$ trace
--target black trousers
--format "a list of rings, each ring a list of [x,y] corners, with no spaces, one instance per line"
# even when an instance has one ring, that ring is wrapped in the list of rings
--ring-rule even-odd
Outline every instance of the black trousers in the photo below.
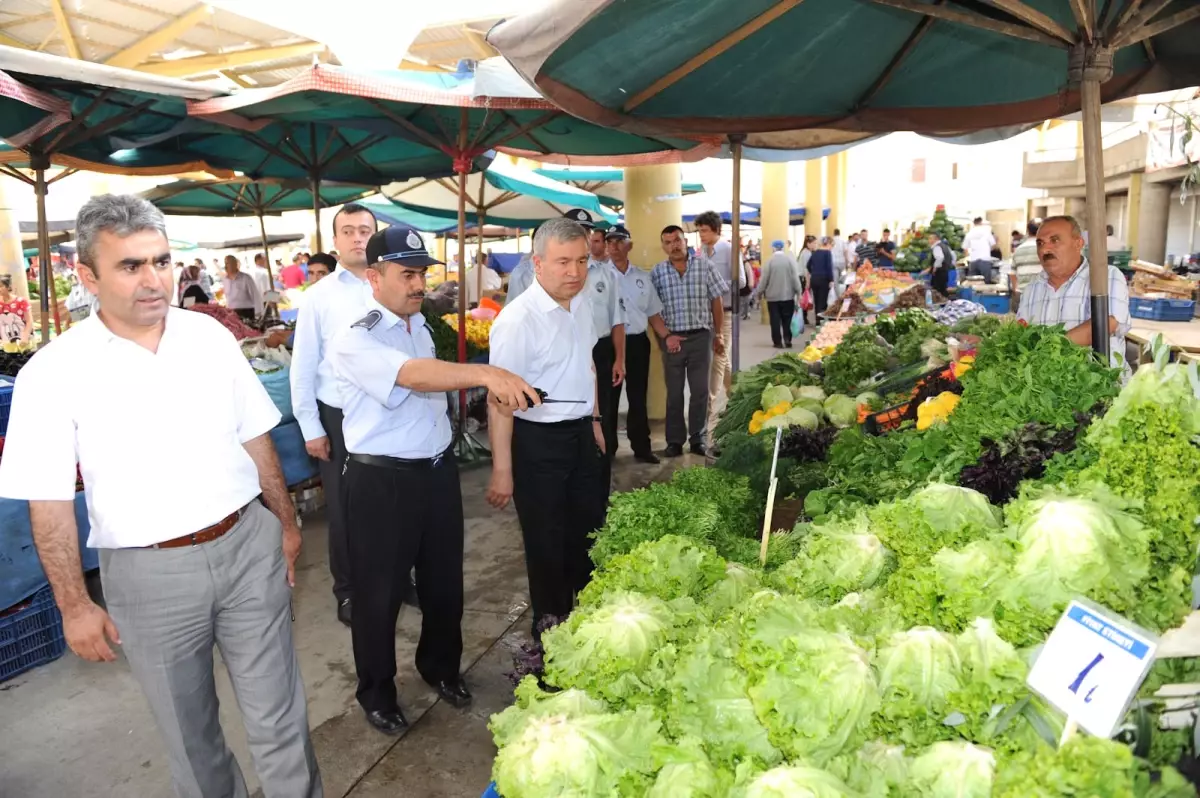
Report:
[[[357,699],[366,712],[396,710],[396,624],[410,573],[415,564],[423,624],[415,657],[417,670],[428,683],[459,678],[462,647],[464,521],[459,474],[453,455],[444,456],[436,467],[399,470],[348,461],[346,475],[350,529],[349,542],[354,589],[351,631],[358,683]]]
[[[647,399],[651,346],[648,334],[644,332],[639,334],[626,334],[626,376],[624,386],[628,400],[627,435],[631,448],[635,454],[651,454],[650,430],[648,418]],[[622,386],[618,386],[613,389],[612,406],[618,409]]]
[[[770,322],[772,340],[775,346],[790,345],[792,341],[791,321],[795,310],[795,299],[785,301],[771,301],[767,303]]]
[[[330,441],[330,460],[317,462],[325,494],[326,514],[328,525],[328,547],[330,570],[333,582],[333,592],[338,602],[351,597],[351,572],[347,533],[346,492],[344,473],[346,453],[342,424],[343,416],[342,410],[318,401],[317,405],[320,422]]]
[[[515,504],[523,535],[534,626],[546,615],[565,617],[572,609],[576,595],[590,581],[592,565],[588,554],[591,543],[589,535],[604,524],[606,505],[601,488],[604,458],[596,447],[590,417],[573,421],[543,424],[519,419],[514,420],[512,447]]]
[[[256,317],[255,310],[251,308],[245,308],[241,309],[234,309],[236,314],[244,321],[254,321]]]
[[[820,322],[820,314],[826,310],[829,291],[832,281],[830,278],[820,277],[812,277],[812,286],[815,320]]]
[[[597,378],[599,407],[596,414],[602,418],[602,429],[604,434],[606,454],[603,465],[603,493],[606,503],[611,483],[611,461],[615,455],[618,444],[617,435],[617,420],[619,405],[620,389],[611,385],[613,368],[615,361],[615,349],[611,336],[606,336],[598,340],[593,349],[593,360]]]

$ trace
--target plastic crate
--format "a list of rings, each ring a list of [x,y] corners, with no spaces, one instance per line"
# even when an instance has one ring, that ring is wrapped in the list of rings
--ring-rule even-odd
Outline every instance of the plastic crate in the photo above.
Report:
[[[1195,300],[1183,300],[1163,298],[1157,299],[1152,299],[1137,297],[1130,297],[1130,316],[1136,318],[1157,321],[1170,321],[1189,322],[1193,317],[1196,304]]]
[[[1008,294],[1000,295],[977,294],[973,300],[982,305],[990,313],[1003,315],[1010,312],[1010,298]]]
[[[54,601],[51,588],[46,587],[37,591],[30,599],[0,615],[0,683],[21,673],[59,658],[66,650],[61,615]]]
[[[487,788],[482,795],[482,798],[501,798],[498,792],[497,792],[495,783],[491,783]]]
[[[6,436],[11,406],[14,384],[10,378],[6,377],[0,377],[0,437]]]

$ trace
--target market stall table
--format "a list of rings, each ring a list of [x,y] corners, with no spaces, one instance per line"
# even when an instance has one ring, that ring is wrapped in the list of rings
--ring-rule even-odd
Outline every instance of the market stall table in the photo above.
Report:
[[[1200,319],[1193,319],[1187,322],[1159,322],[1147,320],[1135,319],[1132,327],[1126,336],[1127,340],[1142,345],[1148,344],[1157,334],[1162,334],[1164,342],[1174,350],[1195,353],[1200,352]]]

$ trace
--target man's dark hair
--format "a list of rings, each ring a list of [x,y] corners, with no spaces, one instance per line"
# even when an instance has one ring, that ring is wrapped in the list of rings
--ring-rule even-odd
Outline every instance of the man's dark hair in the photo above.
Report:
[[[678,225],[669,225],[664,227],[660,234],[660,239],[669,234],[677,232],[684,236],[684,230]]]
[[[1036,219],[1032,219],[1027,222],[1027,235],[1031,237],[1036,236],[1040,226],[1040,222]]]
[[[1110,236],[1115,234],[1114,233],[1114,227],[1110,224],[1106,226],[1106,234]]]
[[[336,236],[337,226],[339,217],[344,214],[353,215],[364,213],[369,214],[372,218],[375,231],[378,231],[378,221],[372,211],[364,205],[352,202],[344,204],[335,215],[333,219],[332,227],[334,235]]]
[[[839,228],[835,228],[833,232],[834,237],[842,235],[841,234],[841,232]]]
[[[309,261],[309,265],[316,264],[323,265],[327,267],[330,273],[334,272],[337,266],[337,260],[332,255],[322,252],[317,252],[310,256]]]
[[[885,227],[882,231],[882,233],[889,234],[891,233],[890,229],[886,228]]]
[[[706,211],[699,214],[694,218],[693,225],[698,228],[703,225],[709,228],[719,235],[722,231],[723,223],[720,215],[714,211]]]
[[[974,217],[976,218],[972,221],[974,225],[980,225],[984,222],[982,217]]]

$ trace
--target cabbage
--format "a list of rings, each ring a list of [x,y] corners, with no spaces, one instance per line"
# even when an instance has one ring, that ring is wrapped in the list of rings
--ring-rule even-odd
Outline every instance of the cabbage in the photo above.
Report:
[[[493,763],[492,777],[500,794],[507,796],[596,796],[632,794],[648,786],[655,767],[653,752],[665,743],[659,732],[660,724],[648,707],[617,713],[607,712],[604,704],[575,689],[552,694],[541,693],[534,677],[526,677],[516,689],[517,703],[491,718],[489,726],[499,751]]]
[[[1002,588],[1008,578],[1013,555],[1011,547],[997,536],[975,541],[960,549],[942,548],[926,565],[913,565],[895,574],[887,584],[888,596],[909,625],[928,625],[955,632],[962,630],[977,617],[992,615],[1000,599]]]
[[[915,746],[955,737],[954,730],[943,722],[950,710],[950,695],[961,688],[961,668],[959,654],[953,639],[943,633],[928,627],[918,627],[891,635],[884,647],[877,652],[875,661],[883,703],[874,731],[877,736]]]
[[[857,423],[857,403],[849,397],[841,394],[835,394],[825,400],[824,407],[827,415],[832,423],[839,428],[847,428]]]
[[[995,758],[989,750],[964,742],[938,742],[911,763],[906,795],[924,798],[990,798],[995,767]]]
[[[789,425],[797,426],[810,429],[815,429],[819,424],[819,417],[812,412],[802,407],[792,407],[783,417]]]
[[[675,651],[672,643],[680,631],[676,626],[699,620],[694,603],[685,598],[670,604],[653,597],[630,592],[606,593],[594,606],[575,610],[565,622],[543,633],[547,682],[560,688],[580,688],[615,705],[623,702],[636,704],[646,700],[665,683]]]
[[[854,793],[839,779],[827,771],[812,767],[795,765],[777,767],[759,775],[743,787],[730,793],[731,798],[854,798]]]
[[[726,562],[724,577],[714,585],[701,599],[701,603],[715,619],[724,615],[761,589],[761,582],[757,572],[740,563]]]
[[[778,385],[773,385],[764,389],[761,399],[762,409],[767,410],[781,403],[785,403],[790,405],[793,400],[792,392],[788,386]]]
[[[1024,682],[1028,672],[1027,663],[1013,646],[998,635],[992,620],[978,617],[955,641],[962,665],[962,687],[950,695],[949,702],[954,711],[945,721],[957,728],[960,734],[977,742],[984,742],[994,747],[1001,737],[1019,736],[1028,733],[1026,718],[1000,719],[1001,710],[1011,706],[1029,694]]]
[[[1194,798],[1197,790],[1172,768],[1164,768],[1153,781],[1147,763],[1137,760],[1128,746],[1117,741],[1076,734],[1057,750],[1048,746],[1032,751],[1023,751],[1003,761],[997,773],[994,795],[998,798],[1057,798],[1061,795],[1155,798]]]
[[[835,529],[827,532],[817,527],[806,537],[801,555],[778,569],[773,576],[782,590],[808,598],[821,598],[836,602],[847,594],[874,586],[888,569],[889,561],[888,553],[878,538],[871,533],[843,533]]]
[[[809,411],[819,419],[825,418],[825,413],[823,403],[815,399],[807,397],[802,397],[793,401],[793,408],[799,407]]]
[[[633,591],[668,601],[685,596],[696,598],[725,576],[725,563],[711,546],[695,540],[674,535],[668,535],[657,540],[641,543],[628,553],[613,558],[596,574],[578,598],[578,606],[590,606],[599,603],[604,594],[613,591]]]
[[[954,485],[936,483],[925,486],[906,499],[877,506],[869,512],[872,529],[890,550],[896,554],[902,567],[925,565],[933,555],[944,547],[957,547],[1001,530],[1000,512],[991,506],[984,494]]]
[[[1071,599],[1081,594],[1120,614],[1133,614],[1137,607],[1137,586],[1149,573],[1149,529],[1123,509],[1124,505],[1100,486],[1090,486],[1086,496],[1050,491],[1031,494],[1009,505],[1009,515],[1017,551],[1002,602],[1012,611],[1005,613],[1002,633],[1017,645],[1038,643]]]
[[[791,425],[786,415],[777,415],[765,421],[762,426],[762,430],[772,430],[777,428],[786,430]]]
[[[862,798],[899,798],[903,795],[902,788],[908,778],[909,761],[905,755],[904,747],[876,741],[867,743],[854,754],[841,756],[827,767],[830,771],[841,778]]]
[[[882,400],[878,393],[871,391],[866,391],[859,394],[855,399],[856,405],[875,405],[873,404]]]
[[[825,401],[826,395],[822,388],[818,386],[799,386],[799,398],[809,398],[821,402]]]
[[[679,745],[660,750],[659,755],[664,762],[650,790],[646,793],[645,798],[725,798],[734,778],[730,771],[713,767],[695,740],[687,740]]]

